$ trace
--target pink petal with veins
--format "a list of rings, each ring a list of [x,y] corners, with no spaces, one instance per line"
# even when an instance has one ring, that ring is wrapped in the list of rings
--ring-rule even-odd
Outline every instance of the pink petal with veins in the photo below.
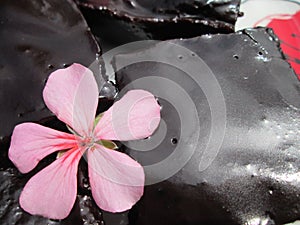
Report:
[[[105,112],[103,116],[100,120],[95,129],[95,135],[98,139],[126,141],[131,140],[142,139],[148,137],[155,131],[159,124],[160,120],[160,107],[157,102],[154,96],[150,93],[146,91],[142,90],[133,90],[126,93],[119,101],[115,102],[109,110]]]
[[[82,153],[77,149],[72,149],[64,154],[63,156],[58,159],[31,178],[25,186],[20,197],[20,205],[24,210],[33,215],[39,215],[54,219],[63,219],[68,216],[73,206],[76,199],[77,187],[77,167]]]
[[[89,176],[93,198],[99,207],[104,210],[111,212],[121,212],[129,209],[140,199],[143,194],[144,186],[144,180],[145,180],[143,167],[137,162],[125,154],[112,150],[110,150],[102,146],[97,145],[95,149],[88,150],[88,158]]]
[[[48,155],[52,153],[60,150],[64,150],[72,148],[77,145],[74,135],[69,134],[51,129],[37,124],[31,123],[24,123],[15,127],[12,135],[10,148],[9,149],[9,157],[10,159],[22,173],[26,173],[32,170],[38,163],[42,159]]]
[[[49,109],[62,121],[70,126],[82,136],[87,136],[92,132],[94,120],[98,102],[98,87],[92,72],[87,68],[79,64],[72,64],[71,66],[65,69],[57,70],[50,75],[43,92],[44,101]]]

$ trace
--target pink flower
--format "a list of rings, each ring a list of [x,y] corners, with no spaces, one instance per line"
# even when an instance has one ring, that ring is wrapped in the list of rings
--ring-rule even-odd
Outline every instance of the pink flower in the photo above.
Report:
[[[74,64],[68,68],[55,71],[49,77],[43,93],[44,100],[49,109],[62,121],[66,123],[75,133],[71,134],[58,131],[33,123],[24,123],[16,126],[13,132],[9,154],[11,160],[22,173],[26,173],[32,170],[41,159],[54,152],[61,151],[57,160],[31,178],[25,186],[20,197],[20,204],[23,209],[33,215],[40,215],[55,219],[62,219],[68,216],[75,202],[77,189],[77,167],[81,157],[85,152],[88,160],[89,176],[92,194],[96,203],[101,209],[112,212],[120,212],[130,209],[140,198],[143,194],[144,184],[144,174],[143,167],[137,162],[125,154],[108,148],[115,146],[109,140],[116,140],[125,141],[145,138],[151,135],[158,126],[160,119],[160,108],[153,95],[146,91],[140,90],[134,90],[127,93],[108,110],[102,114],[99,122],[95,117],[98,100],[98,88],[94,76],[90,70],[79,64]]]

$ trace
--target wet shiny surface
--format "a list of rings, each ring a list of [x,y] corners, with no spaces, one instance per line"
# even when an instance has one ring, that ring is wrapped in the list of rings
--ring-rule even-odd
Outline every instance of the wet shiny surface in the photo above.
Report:
[[[49,74],[56,69],[63,68],[72,63],[76,62],[88,66],[96,59],[96,55],[100,50],[89,30],[87,25],[80,12],[72,1],[51,0],[2,0],[0,4],[0,101],[1,108],[0,113],[0,225],[31,224],[39,225],[44,224],[54,225],[63,224],[102,224],[102,214],[92,199],[87,187],[87,178],[79,173],[79,189],[77,201],[70,215],[66,220],[60,221],[47,219],[42,217],[29,215],[20,208],[18,201],[20,193],[29,178],[55,159],[55,154],[42,161],[34,171],[25,175],[20,174],[8,159],[7,154],[9,143],[9,137],[15,125],[25,121],[36,122],[61,130],[67,128],[55,119],[50,111],[45,107],[42,97],[42,90]],[[84,171],[85,165],[83,161],[80,171]],[[104,102],[103,106],[111,103]]]
[[[197,129],[193,113],[187,106],[179,111],[168,100],[158,99],[162,107],[162,117],[164,121],[155,135],[142,141],[124,143],[122,149],[146,166],[150,166],[168,157],[179,146],[180,152],[185,152],[193,145],[196,149],[190,161],[177,173],[165,181],[147,186],[141,201],[129,212],[114,214],[103,212],[97,207],[91,196],[87,173],[87,166],[85,160],[80,163],[78,175],[78,196],[74,207],[69,217],[61,222],[27,214],[19,207],[18,200],[21,191],[28,179],[55,159],[55,155],[51,155],[41,162],[34,171],[26,175],[22,175],[8,162],[7,153],[10,134],[15,124],[25,121],[38,121],[48,126],[61,130],[67,129],[63,124],[54,119],[47,120],[52,114],[45,108],[40,94],[49,73],[73,62],[79,62],[89,66],[99,50],[74,4],[68,1],[30,1],[1,1],[0,6],[0,85],[1,89],[0,98],[2,105],[0,112],[1,117],[0,192],[0,223],[4,225],[19,224],[45,224],[56,225],[63,224],[149,225],[250,224],[282,224],[300,218],[299,132],[300,128],[299,111],[299,83],[288,64],[283,60],[276,39],[269,30],[251,30],[229,35],[209,35],[192,39],[171,41],[193,51],[190,55],[180,55],[174,48],[162,43],[148,50],[163,58],[167,56],[178,60],[179,69],[157,62],[145,62],[129,66],[118,73],[118,85],[121,91],[126,90],[125,86],[138,78],[154,75],[172,80],[183,88],[195,104],[200,124],[199,140],[195,142],[191,138]],[[227,120],[224,140],[217,156],[206,170],[198,170],[210,132],[213,128],[211,108],[204,92],[193,79],[181,70],[187,62],[192,62],[198,54],[210,68],[220,84],[225,99]],[[99,94],[112,100],[101,99],[99,112],[106,110],[112,103],[117,90],[107,82]],[[155,88],[162,91],[176,102],[181,102],[182,97],[178,89],[174,91],[166,89],[163,83],[155,82]],[[146,149],[159,139],[157,135],[163,128],[164,124],[167,128],[165,139],[151,151],[137,151],[132,147]],[[137,56],[133,53],[126,55],[120,55],[115,58],[115,65]],[[187,132],[182,132],[182,116],[186,119],[188,126]],[[148,174],[148,181],[160,174]],[[133,85],[128,88],[141,88]],[[222,138],[216,135],[214,139]]]
[[[192,0],[170,0],[166,1],[154,0],[119,0],[115,1],[95,0],[77,0],[77,3],[80,5],[85,16],[94,33],[100,37],[101,41],[117,41],[122,42],[138,39],[156,39],[163,40],[172,38],[191,37],[209,33],[229,33],[234,31],[234,25],[239,14],[239,0],[200,0],[196,1]]]
[[[94,0],[79,0],[79,3],[95,8],[102,10],[106,9],[111,11],[120,12],[120,15],[126,15],[131,16],[142,17],[139,19],[153,19],[154,21],[163,19],[169,20],[175,18],[179,20],[185,18],[203,19],[207,18],[211,18],[218,19],[222,21],[231,22],[235,22],[238,16],[239,10],[239,0],[200,0],[196,1],[192,0],[170,0],[166,1],[156,0],[120,0],[116,1]]]
[[[28,121],[39,121],[52,115],[45,106],[42,97],[42,90],[49,74],[56,69],[63,68],[75,62],[81,63],[87,66],[96,59],[96,55],[100,50],[91,34],[87,25],[75,4],[70,1],[29,1],[24,0],[12,1],[5,0],[0,3],[0,88],[0,103],[1,107],[0,114],[0,138],[1,140],[10,135],[15,125],[21,122]]]
[[[300,218],[300,176],[299,172],[300,160],[300,140],[299,136],[300,124],[299,114],[300,84],[287,62],[283,60],[282,55],[278,48],[279,44],[270,30],[261,29],[244,31],[236,34],[226,35],[211,35],[191,39],[170,41],[193,51],[190,55],[179,54],[177,46],[160,43],[147,50],[134,53],[116,56],[114,63],[116,68],[128,61],[138,58],[153,52],[161,62],[168,58],[182,60],[177,65],[182,69],[185,63],[193,61],[193,57],[200,56],[209,67],[218,81],[225,99],[226,111],[226,126],[224,139],[216,157],[211,162],[206,169],[199,169],[199,164],[209,160],[210,153],[216,149],[205,149],[209,139],[210,132],[218,127],[212,121],[211,105],[204,92],[191,77],[181,70],[159,62],[143,62],[125,67],[117,75],[119,88],[135,89],[139,88],[148,89],[158,96],[164,91],[166,97],[178,96],[179,89],[172,90],[161,82],[150,84],[135,83],[136,79],[156,76],[176,82],[191,98],[196,106],[200,124],[200,133],[198,142],[191,143],[190,136],[180,134],[182,127],[182,116],[191,116],[191,110],[186,107],[183,111],[177,110],[164,100],[159,98],[162,108],[162,118],[166,123],[167,128],[166,139],[157,147],[147,152],[124,147],[126,151],[144,165],[148,166],[157,162],[162,162],[174,151],[186,152],[191,144],[196,147],[190,161],[177,173],[165,181],[145,187],[143,199],[128,213],[129,225],[201,224],[284,224]],[[138,146],[142,149],[153,144],[157,139],[151,138],[145,140]],[[161,172],[148,174],[148,180],[161,175]],[[124,220],[120,219],[119,223],[106,221],[106,224],[124,224]],[[190,132],[197,129],[196,125],[190,124]],[[185,147],[175,148],[182,143],[190,143]],[[174,137],[179,140],[175,144],[171,141]],[[221,136],[211,136],[213,140]],[[198,71],[201,77],[204,71]],[[171,168],[167,164],[165,169]]]

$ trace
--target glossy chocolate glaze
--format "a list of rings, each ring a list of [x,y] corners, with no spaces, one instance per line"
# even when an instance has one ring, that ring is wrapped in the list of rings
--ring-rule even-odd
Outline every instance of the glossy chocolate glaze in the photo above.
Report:
[[[124,146],[124,150],[146,167],[162,161],[178,148],[182,152],[189,151],[191,145],[196,147],[194,154],[185,166],[173,176],[166,180],[146,187],[142,200],[127,214],[128,222],[121,218],[119,223],[106,221],[107,225],[127,224],[134,225],[161,225],[170,224],[174,225],[227,224],[283,224],[300,218],[300,181],[299,177],[300,157],[300,140],[299,135],[300,125],[299,114],[300,85],[293,71],[283,58],[277,39],[269,29],[254,29],[227,35],[209,35],[201,37],[159,43],[145,50],[116,56],[114,60],[114,65],[117,71],[124,63],[141,59],[145,55],[155,55],[160,62],[171,59],[178,60],[179,69],[164,63],[154,62],[142,62],[125,67],[116,74],[119,90],[140,88],[151,90],[153,94],[164,93],[170,99],[181,99],[180,90],[183,89],[191,98],[195,104],[200,124],[199,141],[193,141],[193,135],[198,128],[194,119],[189,122],[187,133],[181,133],[181,129],[185,126],[183,118],[193,118],[192,109],[185,107],[176,109],[166,100],[159,98],[158,100],[162,106],[162,117],[167,127],[166,136],[160,144],[151,151],[140,151]],[[205,151],[211,130],[220,129],[221,120],[213,124],[211,106],[203,89],[183,71],[184,65],[193,62],[198,55],[207,64],[217,80],[224,96],[226,108],[226,126],[224,138],[218,153],[210,165],[199,170],[199,164],[211,160],[206,158],[215,148]],[[157,142],[155,133],[153,137],[137,143],[129,142],[125,146],[139,146],[139,149],[146,149]],[[161,77],[161,82],[134,83],[140,78],[144,79],[151,76]],[[173,89],[163,84],[163,77],[178,84],[180,88]],[[191,50],[190,54],[182,54],[175,45],[166,44],[173,43]],[[162,171],[147,174],[148,181],[160,176]],[[210,137],[217,140],[223,138],[218,135]],[[206,70],[198,71],[199,77]],[[175,137],[178,142],[171,141]],[[182,100],[181,105],[187,104]],[[161,130],[161,125],[157,132]]]
[[[116,1],[94,0],[79,0],[80,4],[88,6],[92,8],[97,8],[100,10],[110,10],[133,19],[135,17],[141,20],[153,20],[154,22],[158,20],[165,20],[170,21],[175,19],[179,20],[184,19],[215,19],[226,22],[235,23],[239,13],[239,5],[240,1],[236,0],[196,0],[169,0],[165,1],[157,0],[120,0]]]
[[[83,12],[94,33],[104,41],[125,42],[134,39],[157,39],[161,40],[173,38],[192,37],[209,33],[229,33],[234,31],[234,25],[239,14],[239,8],[240,0],[170,0],[166,1],[156,0],[118,0],[114,1],[98,0],[77,0],[78,4],[82,7]]]
[[[15,124],[27,121],[36,121],[60,130],[65,129],[64,125],[51,117],[51,113],[46,109],[41,97],[41,91],[49,73],[73,62],[89,65],[99,50],[79,12],[71,1],[30,1],[1,1],[0,6],[0,34],[1,42],[0,65],[1,103],[8,107],[2,107],[0,113],[2,120],[0,181],[0,223],[4,225],[21,224],[49,224],[53,225],[66,224],[136,225],[185,224],[251,224],[255,219],[266,224],[281,224],[299,218],[299,139],[297,135],[299,130],[299,105],[290,103],[299,98],[299,84],[289,66],[282,58],[276,39],[269,30],[250,30],[230,35],[205,36],[192,39],[171,41],[194,51],[204,60],[216,76],[222,88],[226,102],[227,112],[227,123],[225,139],[217,157],[206,170],[198,173],[198,164],[211,127],[210,110],[207,100],[202,90],[183,71],[158,63],[144,63],[130,66],[118,73],[118,86],[123,91],[125,85],[142,76],[157,75],[171,79],[183,86],[195,102],[201,125],[200,141],[191,144],[197,146],[196,152],[186,166],[175,175],[167,180],[147,187],[141,201],[129,212],[114,214],[103,212],[98,208],[91,197],[87,174],[87,165],[83,159],[80,164],[78,174],[78,197],[69,217],[61,221],[52,220],[27,214],[20,207],[18,203],[19,194],[28,179],[55,159],[55,155],[51,155],[41,162],[35,170],[26,175],[22,175],[9,163],[6,155],[9,141],[8,137]],[[166,138],[156,149],[145,155],[124,146],[122,149],[145,165],[150,165],[165,158],[182,142],[189,140],[189,135],[193,130],[192,123],[190,131],[184,134],[180,134],[179,114],[169,102],[159,99],[162,109],[162,116],[168,127]],[[161,44],[151,48],[157,55],[163,55],[174,50],[167,45]],[[101,91],[101,95],[113,98],[115,91],[108,82]],[[115,57],[115,65],[134,57],[135,53]],[[112,104],[111,100],[101,99],[99,112],[104,111]],[[174,54],[184,63],[191,60],[196,55],[182,56]],[[139,142],[139,146],[147,146],[153,142],[155,136]],[[166,88],[157,83],[158,89]],[[123,143],[129,146],[136,143]]]
[[[87,182],[85,161],[81,162],[78,174],[78,197],[71,213],[67,219],[60,221],[52,220],[38,216],[32,216],[22,210],[19,205],[19,196],[28,179],[55,159],[55,155],[51,155],[41,162],[35,170],[28,174],[20,174],[8,159],[7,154],[9,143],[9,138],[15,125],[27,121],[41,123],[46,126],[65,131],[65,125],[58,121],[46,107],[42,98],[42,91],[48,76],[54,70],[65,67],[75,62],[88,66],[96,60],[96,55],[101,52],[86,23],[76,5],[70,0],[2,0],[0,4],[0,101],[1,108],[0,113],[0,225],[31,224],[47,224],[51,225],[66,224],[70,225],[93,224],[103,224],[101,211],[92,199]],[[111,101],[102,100],[100,111],[106,110]],[[107,88],[101,92],[103,96],[108,95]],[[99,77],[99,70],[94,70],[95,75]]]
[[[0,103],[1,107],[0,114],[0,146],[2,152],[6,149],[9,141],[8,139],[15,125],[26,121],[39,122],[53,115],[46,107],[42,98],[42,91],[48,76],[52,72],[57,69],[66,67],[72,63],[77,62],[89,66],[96,58],[96,54],[100,54],[100,49],[91,34],[88,27],[76,5],[72,1],[22,0],[5,0],[0,2],[0,91]]]

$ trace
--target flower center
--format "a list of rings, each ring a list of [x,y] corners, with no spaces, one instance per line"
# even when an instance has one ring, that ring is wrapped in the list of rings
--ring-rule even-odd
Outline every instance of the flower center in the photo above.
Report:
[[[95,141],[93,137],[85,137],[81,138],[81,139],[79,143],[80,147],[89,148],[93,147],[93,146],[95,143]]]

